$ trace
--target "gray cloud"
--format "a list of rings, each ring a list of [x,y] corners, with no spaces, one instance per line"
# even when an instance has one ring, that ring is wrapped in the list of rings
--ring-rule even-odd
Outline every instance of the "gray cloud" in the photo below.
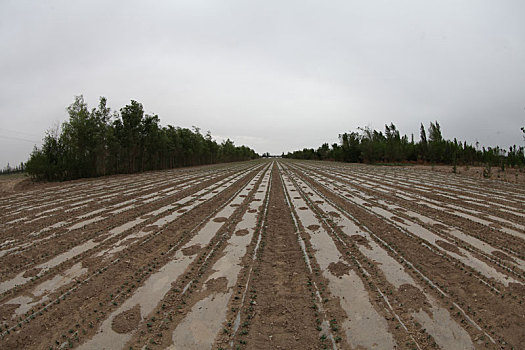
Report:
[[[71,103],[74,95],[83,94],[92,107],[103,94],[115,110],[134,99],[142,102],[147,112],[159,114],[162,123],[186,127],[198,126],[219,138],[230,137],[238,144],[245,143],[260,152],[278,153],[304,147],[316,147],[323,142],[337,142],[337,134],[367,125],[381,130],[386,123],[394,122],[403,133],[419,135],[419,124],[439,119],[445,137],[492,146],[524,145],[520,128],[525,124],[525,27],[522,20],[525,5],[522,1],[331,1],[179,1],[175,2],[39,1],[3,1],[0,5],[0,165],[26,160],[35,142],[42,138],[46,129],[66,119],[65,107]]]

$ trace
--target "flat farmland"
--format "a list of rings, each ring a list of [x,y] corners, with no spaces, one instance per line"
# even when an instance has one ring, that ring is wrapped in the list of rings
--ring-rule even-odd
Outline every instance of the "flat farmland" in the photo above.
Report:
[[[492,180],[478,179],[408,167],[385,167],[276,159],[172,170],[34,186],[26,190],[4,195],[0,200],[0,349],[9,349],[491,349],[525,349],[525,186]]]

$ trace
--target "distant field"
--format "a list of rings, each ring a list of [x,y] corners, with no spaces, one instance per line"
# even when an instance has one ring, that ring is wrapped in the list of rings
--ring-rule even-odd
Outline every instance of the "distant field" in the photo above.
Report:
[[[180,169],[36,186],[0,197],[0,328],[2,349],[57,349],[70,347],[86,349],[320,349],[434,349],[525,349],[525,189],[523,185],[412,167],[351,165],[338,163],[296,161],[277,159]]]
[[[26,177],[28,175],[24,173],[12,173],[10,174],[0,174],[0,181],[4,181],[10,179],[22,179]]]

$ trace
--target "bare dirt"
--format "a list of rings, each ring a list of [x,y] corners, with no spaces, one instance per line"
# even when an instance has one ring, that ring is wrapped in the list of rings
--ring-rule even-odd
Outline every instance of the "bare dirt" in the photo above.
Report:
[[[115,317],[112,322],[112,328],[115,332],[119,333],[124,334],[129,332],[137,327],[140,321],[140,305],[138,304],[131,309],[123,312]]]
[[[219,222],[218,223],[227,221],[227,218],[223,217],[219,217],[212,220],[215,222]]]
[[[248,234],[250,232],[246,229],[240,229],[242,230],[238,230],[234,233],[238,236],[244,236]]]
[[[491,167],[489,173],[489,168],[481,166],[456,166],[456,175],[466,177],[477,179],[489,179],[520,184],[525,184],[525,169],[513,168],[506,168],[503,170],[499,167]],[[412,168],[428,171],[444,173],[453,173],[453,166],[437,165],[433,166],[429,165],[417,165]]]
[[[313,231],[315,231],[319,229],[320,227],[320,225],[312,224],[313,225],[309,225],[307,228]]]
[[[14,193],[28,187],[32,184],[31,180],[23,175],[20,175],[6,175],[0,176],[0,194],[5,194]]]
[[[350,270],[350,266],[349,266],[342,262],[339,262],[335,263],[331,263],[328,267],[329,271],[333,274],[338,277],[342,277],[344,275],[348,274],[348,273]]]
[[[254,275],[248,287],[252,298],[244,304],[249,312],[243,323],[248,322],[242,331],[248,331],[247,336],[238,335],[238,338],[230,339],[235,345],[245,341],[248,349],[290,349],[294,348],[307,349],[318,349],[319,340],[315,335],[304,331],[313,328],[315,324],[315,312],[310,308],[311,298],[307,289],[308,277],[306,269],[295,234],[294,225],[287,208],[277,169],[273,168],[273,172],[266,222],[267,227],[264,239],[264,245],[256,262]]]
[[[456,175],[447,167],[393,167],[282,160],[257,161],[56,183],[34,184],[24,177],[0,179],[0,349],[114,348],[119,349],[335,349],[395,348],[400,349],[524,349],[525,343],[525,182],[519,169],[493,169],[490,177],[483,177],[482,169],[458,167]],[[97,342],[106,336],[109,346]]]
[[[437,240],[436,243],[439,246],[449,251],[453,252],[457,254],[462,255],[462,254],[456,245],[440,240]]]
[[[500,251],[492,251],[492,254],[497,257],[504,260],[512,261],[512,260],[509,256],[504,253]]]
[[[408,284],[404,284],[399,287],[398,292],[398,297],[399,301],[403,304],[404,308],[414,311],[419,311],[423,309],[428,309],[428,302],[424,294],[417,288],[413,286]]]
[[[212,279],[207,282],[206,281],[206,286],[207,290],[217,292],[222,292],[226,290],[227,290],[227,282],[226,278],[222,277],[218,278],[216,278]]]
[[[185,248],[181,250],[184,255],[186,256],[190,256],[195,254],[200,251],[201,248],[200,245],[196,244],[189,247]]]

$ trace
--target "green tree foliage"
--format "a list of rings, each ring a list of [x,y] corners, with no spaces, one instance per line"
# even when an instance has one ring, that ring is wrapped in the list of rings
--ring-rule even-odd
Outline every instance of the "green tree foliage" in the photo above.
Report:
[[[361,155],[361,150],[359,147],[360,142],[360,138],[359,134],[355,132],[345,133],[339,136],[341,144],[342,152],[344,161],[349,162],[359,162]],[[327,149],[325,154],[328,154],[328,149]],[[324,144],[327,146],[328,147],[328,144]]]
[[[209,131],[204,136],[196,126],[191,129],[170,126],[162,127],[158,116],[145,114],[143,105],[133,100],[127,105],[120,109],[120,113],[111,111],[107,105],[107,99],[101,96],[98,107],[90,111],[82,96],[77,96],[74,101],[67,109],[69,118],[59,129],[48,131],[44,139],[42,148],[35,148],[24,166],[33,179],[55,181],[122,173],[132,173],[150,170],[157,170],[177,167],[247,160],[260,157],[253,150],[245,146],[237,146],[229,139],[219,144],[213,140]]]
[[[428,143],[425,129],[423,124],[421,122],[420,129],[420,141],[418,145],[418,151],[419,159],[422,160],[427,160],[428,154]]]
[[[350,162],[381,163],[414,162],[425,162],[455,165],[462,164],[500,166],[503,170],[505,166],[514,167],[521,167],[525,166],[524,148],[515,146],[509,148],[509,152],[498,147],[479,149],[463,142],[445,140],[442,135],[440,124],[436,121],[429,124],[428,135],[422,123],[420,127],[420,141],[416,143],[412,135],[410,142],[406,135],[401,136],[395,124],[385,125],[385,133],[367,128],[358,128],[359,132],[344,133],[339,135],[339,144],[335,143],[330,148],[326,142],[316,150],[307,148],[286,154],[285,157],[298,159],[327,160]]]
[[[446,143],[443,139],[440,126],[437,121],[434,123],[430,122],[429,133],[429,138],[428,147],[429,159],[433,163],[449,163],[447,158],[447,154],[449,154],[445,152],[446,147]]]

